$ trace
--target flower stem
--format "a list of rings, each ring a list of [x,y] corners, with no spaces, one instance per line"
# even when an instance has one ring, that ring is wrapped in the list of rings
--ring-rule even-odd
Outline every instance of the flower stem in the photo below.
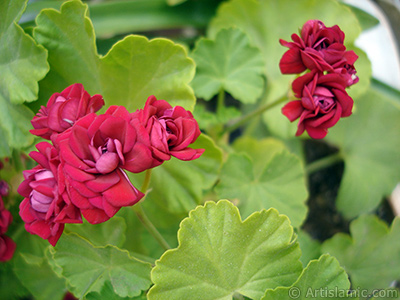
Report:
[[[221,112],[221,111],[223,108],[225,104],[225,92],[223,88],[221,88],[218,95],[217,102],[217,112]]]
[[[146,193],[148,189],[150,183],[151,177],[152,169],[147,169],[145,174],[145,178],[141,188],[141,191],[144,193]]]
[[[144,211],[141,205],[141,203],[138,203],[132,206],[132,207],[138,218],[144,226],[149,232],[164,249],[165,250],[167,250],[171,248],[167,241],[166,241],[153,224],[147,216]],[[151,175],[151,169],[147,169],[145,174],[145,178],[141,190],[146,194],[148,188],[150,183]]]
[[[132,206],[132,207],[140,221],[149,232],[164,249],[165,250],[167,250],[171,248],[167,241],[166,241],[153,224],[147,216],[144,211],[140,203],[135,204],[137,205]]]
[[[272,102],[267,103],[259,107],[255,110],[239,118],[233,120],[227,124],[222,133],[224,134],[230,132],[231,132],[238,128],[242,125],[251,120],[256,116],[257,116],[265,112],[270,109],[287,100],[287,96],[285,93],[285,95],[278,99]]]
[[[307,174],[311,174],[320,170],[326,168],[335,164],[343,160],[343,158],[340,152],[338,152],[333,154],[317,160],[311,163],[306,166],[306,170]]]

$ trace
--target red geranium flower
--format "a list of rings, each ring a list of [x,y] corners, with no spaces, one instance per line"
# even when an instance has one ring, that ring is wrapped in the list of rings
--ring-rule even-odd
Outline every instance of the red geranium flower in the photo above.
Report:
[[[325,75],[314,71],[306,74],[294,80],[292,85],[295,96],[301,100],[292,101],[286,104],[282,109],[282,113],[292,122],[299,118],[298,129],[295,136],[301,135],[306,130],[310,137],[317,139],[324,138],[328,132],[327,129],[335,125],[341,117],[345,117],[350,116],[352,112],[353,102],[352,98],[345,92],[346,84],[346,80],[340,74],[334,73]]]
[[[20,216],[25,223],[25,227],[28,232],[38,235],[44,239],[46,239],[54,246],[57,242],[63,231],[64,227],[64,223],[82,223],[81,215],[78,208],[71,203],[65,189],[63,172],[59,170],[60,164],[58,152],[52,145],[46,142],[42,142],[36,145],[39,152],[33,151],[29,154],[39,165],[30,170],[23,172],[25,179],[18,188],[18,192],[25,197],[20,206]]]
[[[113,216],[122,206],[130,206],[138,202],[144,195],[132,185],[123,169],[133,172],[140,172],[149,168],[152,160],[149,148],[145,145],[137,141],[135,128],[129,124],[130,115],[124,107],[113,106],[104,114],[98,116],[94,113],[87,115],[76,122],[72,128],[59,135],[55,142],[59,149],[62,169],[65,174],[66,184],[70,198],[73,204],[79,207],[84,217],[92,224],[104,222]]]
[[[50,139],[52,135],[55,135],[60,133],[71,127],[78,119],[92,112],[96,112],[104,105],[104,101],[102,95],[95,95],[91,97],[87,91],[85,91],[82,84],[73,84],[61,92],[53,94],[48,101],[47,106],[42,106],[36,116],[32,119],[31,123],[35,129],[31,130],[30,132],[45,139]]]
[[[192,113],[179,106],[172,107],[166,100],[157,100],[155,96],[149,96],[143,109],[138,110],[132,114],[132,119],[131,124],[136,128],[140,134],[138,137],[144,143],[150,145],[153,159],[152,167],[157,166],[170,159],[171,155],[181,160],[189,161],[199,158],[205,149],[193,149],[188,146],[194,142],[201,133],[197,122],[193,117]]]
[[[281,39],[280,44],[290,49],[284,53],[279,63],[280,69],[283,74],[296,74],[301,73],[307,69],[313,70],[334,72],[334,68],[339,68],[345,65],[353,65],[358,57],[353,51],[347,51],[343,43],[345,35],[341,29],[337,25],[330,27],[326,27],[323,22],[316,20],[308,20],[303,26],[301,30],[301,37],[293,33],[291,37],[294,42],[288,42]]]

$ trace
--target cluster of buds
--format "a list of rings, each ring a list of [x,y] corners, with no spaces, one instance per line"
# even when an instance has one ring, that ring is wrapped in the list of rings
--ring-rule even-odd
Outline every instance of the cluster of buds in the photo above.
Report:
[[[131,183],[125,172],[139,173],[162,164],[173,156],[182,160],[194,160],[201,156],[203,149],[193,149],[188,146],[194,142],[200,134],[198,124],[190,112],[179,106],[173,107],[167,102],[150,96],[145,104],[144,108],[131,113],[123,106],[112,106],[103,114],[95,114],[104,104],[102,95],[89,96],[81,84],[74,84],[60,93],[54,94],[49,100],[46,107],[42,107],[32,121],[34,129],[30,132],[52,142],[41,142],[36,145],[38,151],[32,151],[29,156],[39,164],[35,168],[23,172],[25,179],[17,190],[24,198],[20,205],[20,215],[28,232],[36,234],[49,241],[54,246],[60,237],[66,223],[82,223],[82,215],[89,223],[94,224],[105,222],[116,214],[121,207],[134,205],[145,195]]]
[[[353,100],[344,89],[358,82],[354,65],[358,57],[353,51],[348,51],[344,45],[344,34],[338,26],[327,27],[320,20],[309,20],[303,25],[300,36],[296,34],[291,35],[293,42],[280,40],[281,45],[290,48],[284,54],[279,63],[280,70],[284,74],[298,74],[309,71],[292,82],[292,88],[297,100],[290,102],[283,107],[282,112],[291,122],[299,119],[298,128],[296,136],[301,135],[305,130],[312,138],[320,139],[325,137],[329,128],[335,125],[341,117],[350,116],[352,112]]]

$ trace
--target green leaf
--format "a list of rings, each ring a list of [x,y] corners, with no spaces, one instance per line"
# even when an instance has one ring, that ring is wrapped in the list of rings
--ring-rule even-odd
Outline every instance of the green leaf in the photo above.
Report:
[[[140,300],[144,300],[147,298],[145,297],[143,298],[142,296],[131,298],[133,297],[119,297],[115,292],[113,288],[113,287],[109,281],[106,281],[102,288],[100,292],[90,292],[90,293],[86,295],[85,299],[88,300],[97,300],[101,299],[112,300]]]
[[[115,44],[108,54],[102,60],[101,67],[103,94],[108,104],[119,105],[124,105],[128,110],[132,110],[142,108],[145,102],[150,95],[154,95],[159,99],[167,100],[172,106],[179,105],[192,110],[195,102],[195,98],[192,90],[188,84],[192,80],[195,70],[195,66],[193,60],[188,57],[184,48],[167,39],[159,38],[149,41],[147,38],[139,36],[128,36],[127,38]]]
[[[48,59],[50,66],[50,71],[44,80],[40,83],[41,100],[46,102],[50,95],[56,92],[60,92],[68,86],[74,83],[82,83],[87,91],[91,94],[101,93],[100,75],[99,70],[100,58],[97,54],[95,46],[95,36],[91,21],[87,16],[87,6],[79,1],[67,1],[61,7],[61,12],[54,9],[45,9],[37,16],[36,21],[37,25],[34,29],[33,34],[34,38],[48,50]]]
[[[201,38],[197,43],[192,55],[196,63],[197,67],[196,75],[192,83],[194,89],[197,96],[209,100],[222,89],[229,93],[236,99],[246,103],[254,103],[261,95],[263,89],[264,81],[262,75],[264,68],[264,62],[260,52],[257,48],[250,46],[248,37],[240,30],[236,28],[230,28],[219,31],[214,40]]]
[[[214,38],[220,29],[235,26],[239,28],[249,35],[252,44],[260,49],[266,63],[264,72],[267,79],[267,101],[272,101],[281,97],[290,89],[290,83],[295,77],[281,74],[279,68],[279,62],[283,54],[288,48],[279,45],[279,39],[290,40],[291,34],[297,33],[306,21],[312,19],[322,20],[328,26],[339,25],[346,35],[345,46],[351,46],[361,31],[360,26],[356,17],[347,6],[341,4],[337,1],[331,0],[322,1],[316,0],[300,0],[296,1],[288,0],[264,0],[260,1],[250,0],[231,0],[222,3],[210,25],[208,32],[210,38]],[[281,113],[278,107],[262,116],[272,133],[287,137],[293,134],[294,126]],[[360,78],[360,86],[355,85],[352,89],[363,89],[361,82],[369,80],[370,72],[358,74]]]
[[[148,295],[149,300],[162,299],[203,299],[232,299],[233,294],[238,293],[251,298],[260,298],[264,293],[265,289],[289,285],[294,282],[301,270],[301,264],[298,259],[301,255],[298,245],[294,240],[293,230],[286,216],[279,215],[277,211],[272,209],[255,213],[242,222],[238,210],[230,201],[222,200],[217,203],[209,202],[190,212],[189,217],[182,221],[178,236],[179,244],[178,248],[165,252],[152,271],[152,280],[155,284],[151,289]]]
[[[66,292],[66,284],[64,279],[57,276],[52,269],[45,257],[39,258],[41,257],[23,254],[19,254],[14,260],[14,270],[20,280],[36,299],[41,300],[59,300],[63,299]]]
[[[220,180],[216,188],[217,193],[220,198],[226,198],[236,202],[243,216],[248,216],[253,212],[264,208],[267,209],[271,207],[276,208],[279,212],[288,216],[294,227],[299,227],[306,217],[307,209],[305,203],[308,193],[305,184],[305,177],[304,170],[298,157],[290,153],[286,150],[282,150],[283,146],[279,143],[267,140],[258,143],[254,141],[248,143],[250,157],[244,153],[239,154],[235,153],[229,155],[221,170]]]
[[[46,257],[46,253],[49,246],[48,241],[31,234],[24,230],[23,222],[18,229],[19,233],[15,240],[17,247],[13,260],[14,263],[13,270],[16,276],[24,286],[36,299],[43,300],[55,300],[63,298],[65,291],[65,280],[59,277],[53,270],[50,263]]]
[[[354,6],[347,4],[345,4],[349,6],[352,11],[356,16],[361,26],[363,31],[371,28],[379,24],[379,20],[375,17],[368,13],[364,10]]]
[[[132,297],[140,295],[142,290],[148,289],[151,283],[150,278],[151,265],[140,261],[130,256],[128,252],[120,249],[114,246],[108,245],[104,247],[97,247],[75,234],[64,234],[58,242],[56,247],[51,250],[55,263],[62,268],[62,274],[68,281],[69,285],[73,287],[73,291],[76,296],[82,297],[91,292],[101,292],[104,285],[107,281],[110,281],[113,289],[116,294],[122,297]]]
[[[11,300],[15,300],[27,298],[30,294],[28,290],[24,287],[20,281],[16,276],[12,268],[13,260],[8,262],[2,262],[0,265],[0,286],[1,294],[2,298]]]
[[[204,202],[204,196],[212,187],[216,182],[220,167],[222,163],[222,152],[208,136],[202,134],[191,147],[196,148],[203,148],[205,151],[200,158],[192,161],[183,161],[173,158],[162,165],[153,169],[149,190],[142,204],[144,210],[149,218],[168,242],[172,246],[177,244],[176,232],[182,219],[186,216],[188,212],[199,204]],[[121,212],[125,217],[128,223],[127,236],[131,237],[124,245],[129,249],[138,252],[148,256],[158,258],[164,251],[154,239],[141,225],[133,214],[125,210]],[[132,182],[137,186],[141,186],[143,180],[144,174],[129,174]]]
[[[222,151],[215,144],[212,139],[203,134],[189,147],[196,148],[203,148],[205,151],[200,158],[192,161],[183,161],[173,158],[170,161],[164,162],[162,166],[155,168],[153,172],[150,186],[151,190],[147,197],[149,198],[149,202],[158,203],[172,213],[182,213],[186,215],[188,211],[194,208],[203,201],[203,196],[204,192],[212,187],[217,179],[218,174],[222,161]]]
[[[302,252],[302,255],[300,259],[303,264],[303,266],[306,266],[311,260],[320,258],[321,252],[321,246],[320,242],[316,240],[311,238],[308,234],[308,233],[302,230],[299,230],[297,234],[297,238]]]
[[[331,254],[336,257],[350,276],[353,287],[357,287],[370,293],[376,289],[383,289],[389,287],[392,281],[399,279],[400,269],[400,230],[400,219],[396,218],[393,223],[390,229],[385,223],[375,216],[371,215],[364,215],[353,221],[350,225],[350,230],[351,236],[341,233],[336,234],[334,237],[324,242],[322,246],[322,252]]]
[[[339,262],[334,257],[327,255],[323,255],[318,260],[314,260],[309,263],[295,283],[290,287],[279,287],[273,290],[267,290],[262,300],[266,300],[309,299],[322,300],[327,298],[332,299],[341,299],[348,298],[355,299],[354,297],[346,295],[350,287],[350,285],[347,274],[340,266]]]
[[[30,121],[33,116],[31,111],[21,104],[25,102],[31,102],[37,99],[38,89],[38,81],[42,79],[48,71],[49,67],[46,60],[47,56],[46,50],[37,44],[29,35],[25,34],[23,30],[17,23],[26,5],[27,1],[19,0],[5,0],[0,3],[0,41],[0,117],[1,121],[0,126],[0,130],[5,142],[0,143],[0,157],[11,156],[11,148],[20,149],[29,145],[33,142],[33,137],[27,132],[31,128]]]
[[[188,84],[194,76],[195,69],[194,62],[190,59],[182,46],[175,44],[169,40],[160,38],[149,41],[146,37],[136,36],[129,36],[115,44],[105,57],[100,57],[97,52],[95,44],[95,37],[92,24],[87,15],[87,6],[79,1],[72,0],[62,4],[61,12],[51,9],[43,10],[37,18],[37,26],[34,30],[34,37],[48,49],[51,70],[41,85],[41,98],[44,102],[52,93],[61,91],[67,86],[77,82],[82,83],[87,91],[91,94],[99,93],[103,95],[107,105],[124,105],[129,110],[134,110],[142,107],[149,96],[154,95],[159,99],[165,99],[173,105],[180,105],[188,109],[193,109],[195,98],[192,90]]]
[[[327,137],[331,142],[339,147],[345,162],[345,168],[337,199],[337,206],[339,211],[349,218],[371,211],[377,207],[383,196],[390,194],[400,179],[399,164],[400,166],[400,135],[400,107],[393,97],[389,97],[373,88],[368,90],[361,98],[355,101],[355,109],[353,115],[340,121],[335,127],[331,129]]]
[[[126,228],[126,223],[124,219],[120,217],[115,216],[106,222],[99,224],[94,225],[87,222],[83,224],[68,224],[66,228],[68,232],[74,232],[91,242],[95,246],[100,246],[113,245],[117,247],[121,247],[124,243],[126,238],[125,234]]]
[[[373,295],[373,297],[369,299],[371,300],[391,300],[400,299],[400,293],[399,289],[391,288],[387,288],[389,289],[380,290],[376,290],[372,293]]]

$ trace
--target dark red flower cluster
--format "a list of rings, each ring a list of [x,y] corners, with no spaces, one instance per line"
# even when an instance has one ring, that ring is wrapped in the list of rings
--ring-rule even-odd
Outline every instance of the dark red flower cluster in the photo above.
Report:
[[[293,42],[280,40],[281,45],[290,48],[284,54],[279,63],[280,69],[283,74],[299,74],[307,70],[311,71],[293,81],[292,86],[295,96],[299,99],[288,103],[283,107],[282,112],[290,121],[299,120],[296,136],[301,135],[305,130],[312,138],[319,139],[325,137],[329,128],[335,125],[340,118],[351,115],[353,100],[344,89],[358,82],[354,65],[358,57],[353,51],[348,51],[343,43],[345,35],[338,26],[327,27],[320,20],[309,20],[303,25],[300,36],[296,34],[291,35]]]
[[[52,144],[44,141],[36,145],[38,152],[34,151],[29,155],[39,164],[31,170],[24,171],[24,180],[19,187],[18,192],[25,197],[20,206],[20,213],[27,231],[48,240],[54,247],[63,231],[65,223],[82,223],[82,215],[89,223],[94,224],[105,222],[116,214],[121,207],[135,205],[144,195],[130,181],[125,171],[138,173],[157,166],[170,159],[171,155],[183,160],[192,160],[198,158],[203,153],[204,149],[193,149],[188,147],[201,134],[198,125],[190,112],[178,106],[173,107],[163,100],[158,100],[153,96],[149,97],[143,109],[130,114],[123,106],[112,106],[102,115],[95,114],[105,103],[99,94],[91,97],[80,84],[74,84],[59,94],[53,94],[46,107],[42,107],[32,121],[34,128],[31,133],[51,140]]]
[[[8,185],[3,179],[0,183],[0,261],[3,262],[10,260],[15,252],[16,246],[15,242],[9,237],[5,233],[7,232],[8,228],[12,221],[12,214],[7,210],[5,208],[2,196],[7,196],[8,192]]]

